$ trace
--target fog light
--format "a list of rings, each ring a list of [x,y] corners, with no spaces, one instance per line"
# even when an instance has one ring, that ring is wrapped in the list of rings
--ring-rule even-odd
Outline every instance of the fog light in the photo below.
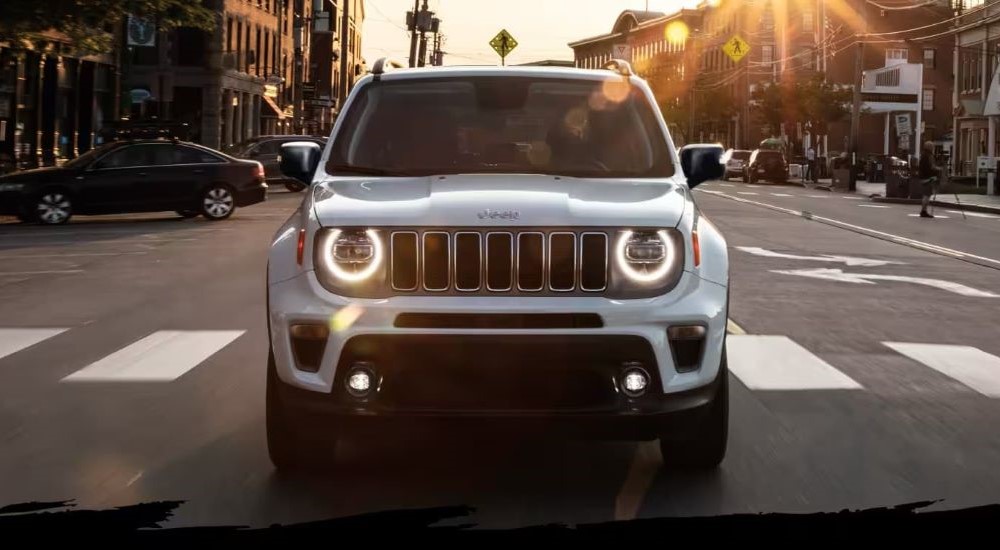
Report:
[[[628,397],[637,397],[643,394],[646,390],[649,384],[650,379],[648,373],[636,363],[626,364],[621,380],[621,389]]]
[[[374,388],[375,382],[375,374],[369,363],[357,363],[348,371],[345,382],[347,392],[354,397],[361,398],[365,397],[371,393]]]

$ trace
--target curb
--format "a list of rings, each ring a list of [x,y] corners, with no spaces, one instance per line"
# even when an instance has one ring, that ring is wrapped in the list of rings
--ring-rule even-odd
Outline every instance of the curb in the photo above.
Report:
[[[933,200],[929,204],[936,207],[949,208],[974,212],[997,214],[1000,215],[1000,207],[995,207],[970,204],[960,204],[956,203]],[[879,197],[873,197],[871,202],[883,203],[902,204],[917,205],[921,203],[920,199],[897,198]]]

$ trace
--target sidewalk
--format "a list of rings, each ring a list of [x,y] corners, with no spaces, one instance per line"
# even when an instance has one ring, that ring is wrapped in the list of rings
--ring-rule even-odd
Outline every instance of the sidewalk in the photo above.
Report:
[[[956,195],[940,194],[931,203],[935,206],[958,208],[971,211],[1000,214],[1000,196],[995,195],[959,194],[956,201]],[[873,202],[919,204],[919,199],[885,198],[885,183],[870,183],[863,181],[858,181],[855,193],[864,196],[871,198]],[[817,184],[806,183],[807,188],[825,190],[835,192],[841,192],[832,188],[832,179],[820,179]]]

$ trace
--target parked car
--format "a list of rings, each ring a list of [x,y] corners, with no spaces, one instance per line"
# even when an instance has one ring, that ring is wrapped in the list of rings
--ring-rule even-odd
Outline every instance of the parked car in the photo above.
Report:
[[[174,211],[186,218],[202,215],[209,220],[225,220],[238,208],[265,201],[267,186],[264,179],[264,169],[260,162],[240,160],[197,144],[165,139],[139,139],[114,142],[97,147],[58,167],[36,169],[0,176],[0,214],[15,215],[22,221],[46,224],[67,223],[73,215],[109,214],[139,212]]]
[[[624,63],[605,71],[530,67],[436,68],[396,71],[383,59],[354,88],[340,115],[345,117],[325,151],[314,144],[286,144],[282,151],[282,170],[314,188],[274,236],[268,261],[266,428],[270,458],[279,470],[329,467],[339,440],[370,434],[389,439],[394,428],[409,431],[421,423],[463,426],[475,432],[502,425],[555,437],[594,436],[598,438],[659,441],[665,465],[678,468],[715,468],[725,456],[728,428],[726,334],[729,278],[726,239],[696,206],[690,188],[724,175],[721,145],[689,145],[675,152],[650,87]],[[591,99],[612,85],[625,92],[613,102],[598,104]]]
[[[747,150],[728,149],[727,154],[728,160],[726,164],[724,179],[728,180],[733,177],[743,179],[746,165],[751,155],[751,151]]]
[[[266,180],[270,184],[283,184],[289,191],[298,192],[303,190],[306,186],[297,180],[288,178],[282,174],[279,167],[280,151],[283,144],[299,141],[304,141],[318,144],[322,148],[326,143],[326,138],[311,136],[276,135],[272,136],[259,136],[231,148],[231,154],[238,158],[253,160],[261,163],[264,167]]]
[[[757,149],[751,155],[747,168],[744,173],[744,181],[748,183],[754,183],[763,180],[775,183],[783,183],[787,181],[789,177],[789,173],[788,162],[781,151]]]

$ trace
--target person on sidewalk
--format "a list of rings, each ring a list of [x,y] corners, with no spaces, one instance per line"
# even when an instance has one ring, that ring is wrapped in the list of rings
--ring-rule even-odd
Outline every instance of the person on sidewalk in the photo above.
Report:
[[[807,165],[806,166],[806,172],[804,178],[805,181],[811,181],[816,184],[816,152],[814,148],[810,145],[806,152]]]
[[[922,192],[922,197],[920,217],[925,218],[933,218],[934,216],[927,211],[934,189],[937,184],[939,168],[936,165],[934,159],[934,144],[929,141],[924,144],[924,149],[919,161],[918,176],[921,180]]]

